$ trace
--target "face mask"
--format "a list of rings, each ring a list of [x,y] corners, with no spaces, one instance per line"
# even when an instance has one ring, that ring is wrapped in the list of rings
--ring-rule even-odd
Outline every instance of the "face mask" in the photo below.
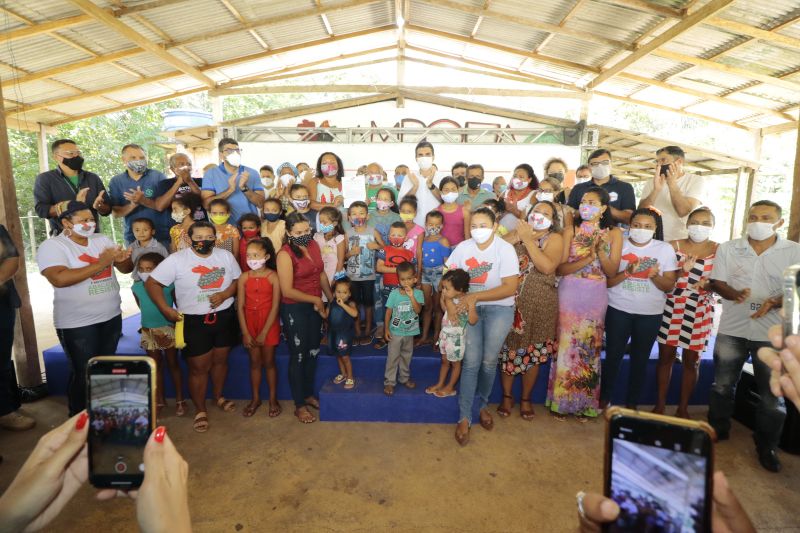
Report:
[[[88,237],[95,233],[96,226],[96,222],[92,221],[82,223],[73,225],[72,229],[73,233],[83,237]]]
[[[145,282],[149,279],[150,275],[150,273],[144,273],[140,272],[139,275],[140,280],[144,283]]]
[[[470,235],[478,244],[482,244],[486,242],[490,239],[494,232],[493,228],[477,228],[475,229],[471,229]]]
[[[376,200],[376,204],[379,211],[380,209],[381,211],[389,209],[393,204],[394,203],[390,201],[380,200]]]
[[[638,244],[645,244],[652,240],[654,234],[654,230],[647,229],[641,228],[631,228],[629,232],[630,239],[634,242]]]
[[[210,215],[209,219],[210,217],[211,222],[217,225],[221,225],[226,224],[230,217],[230,215],[226,214],[224,215]]]
[[[146,160],[132,160],[127,162],[126,167],[136,174],[142,174],[146,171],[147,165]]]
[[[414,213],[400,213],[399,215],[402,221],[407,222],[411,221],[414,219],[415,215]]]
[[[171,215],[172,220],[179,224],[183,222],[183,221],[187,215],[187,213],[173,211]]]
[[[318,227],[318,231],[324,234],[331,232],[335,229],[333,224],[329,224],[325,225],[320,224]]]
[[[454,176],[458,184],[459,188],[463,188],[465,185],[467,181],[465,176]]]
[[[233,152],[228,154],[225,158],[229,165],[239,168],[241,161],[241,154],[237,152]]]
[[[264,177],[266,178],[261,178],[261,182],[263,187],[267,189],[272,188],[274,184],[274,178],[268,177]]]
[[[611,169],[610,165],[598,165],[591,168],[592,176],[595,179],[604,179],[611,175]]]
[[[65,166],[75,171],[79,171],[81,170],[85,160],[80,156],[76,156],[71,158],[65,158],[61,161]]]
[[[588,177],[582,176],[584,177],[576,177],[576,184],[580,184],[588,182],[590,178]]]
[[[552,202],[554,199],[554,193],[552,192],[541,191],[537,193],[536,197],[538,201],[545,201]]]
[[[537,231],[545,230],[551,227],[552,221],[543,215],[539,213],[533,213],[528,219],[529,224]]]
[[[511,187],[516,190],[520,190],[524,189],[528,187],[528,182],[521,179],[521,178],[516,177],[511,179]]]
[[[553,178],[559,181],[559,182],[563,182],[564,177],[564,173],[559,171],[559,172],[552,173],[548,174],[548,177]]]
[[[586,221],[594,219],[600,212],[601,207],[597,206],[588,204],[580,204],[579,208],[579,212],[582,219]]]
[[[269,222],[275,222],[280,219],[280,214],[278,213],[264,213],[264,219],[268,221]]]
[[[446,203],[454,203],[457,199],[459,194],[456,192],[451,192],[443,194],[442,195],[442,200]]]
[[[398,188],[401,186],[406,176],[403,174],[397,174],[394,176],[395,182]]]
[[[369,185],[379,185],[383,182],[383,178],[381,174],[371,174],[367,176],[367,180]]]
[[[426,235],[429,236],[439,235],[440,234],[442,229],[441,226],[436,226],[434,227],[427,227],[425,231]]]
[[[687,229],[689,238],[694,242],[699,243],[703,242],[709,239],[712,228],[708,226],[698,225],[692,224],[694,225],[689,225]]]
[[[507,184],[503,184],[498,187],[500,193],[502,194],[506,192],[508,188]]]
[[[303,248],[307,247],[310,243],[312,239],[311,233],[300,236],[287,236],[290,243]]]
[[[401,237],[389,237],[389,241],[391,245],[395,247],[399,247],[403,245],[405,241],[405,238]]]
[[[354,217],[350,219],[350,222],[353,227],[359,227],[363,226],[366,222],[366,218],[362,217]]]
[[[424,171],[430,169],[433,163],[433,157],[426,156],[424,157],[418,157],[416,160],[420,169]]]
[[[292,205],[298,210],[307,208],[309,204],[309,200],[308,199],[305,199],[301,200],[292,200]]]
[[[335,164],[322,164],[321,167],[322,174],[327,177],[334,176],[338,173],[338,166]]]
[[[242,234],[245,239],[251,239],[257,237],[259,234],[259,230],[255,229],[251,229],[253,230],[244,230],[243,229]]]
[[[467,180],[468,186],[469,188],[473,190],[477,190],[481,186],[482,182],[482,178],[476,177],[472,177]]]
[[[773,228],[773,224],[766,222],[753,222],[747,224],[747,235],[752,239],[758,241],[766,240],[775,234],[775,229]]]
[[[282,174],[279,179],[284,187],[288,187],[290,183],[294,178],[294,176],[290,174]]]
[[[206,255],[210,253],[213,249],[216,241],[210,240],[204,240],[200,241],[192,241],[193,250],[202,255]]]
[[[266,263],[266,258],[262,259],[247,259],[246,262],[248,266],[251,270],[257,270],[263,267]]]

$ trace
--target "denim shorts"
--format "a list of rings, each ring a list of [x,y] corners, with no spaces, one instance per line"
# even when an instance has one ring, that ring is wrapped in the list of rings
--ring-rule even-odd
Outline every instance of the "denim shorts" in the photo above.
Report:
[[[438,291],[443,275],[443,266],[436,267],[423,267],[422,272],[422,284],[427,285],[431,285],[434,291]]]

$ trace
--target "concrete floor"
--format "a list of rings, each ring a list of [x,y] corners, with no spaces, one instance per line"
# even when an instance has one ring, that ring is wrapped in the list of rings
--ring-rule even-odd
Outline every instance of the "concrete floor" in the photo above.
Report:
[[[509,420],[496,418],[496,429],[490,433],[475,425],[469,446],[459,449],[452,436],[454,426],[351,423],[317,423],[304,427],[286,410],[278,419],[269,419],[263,406],[251,420],[241,418],[241,401],[235,414],[212,411],[209,432],[200,436],[191,430],[191,418],[164,417],[162,421],[190,465],[190,506],[196,532],[255,531],[339,531],[494,532],[525,531],[548,532],[575,531],[575,492],[581,489],[601,490],[604,428],[601,422],[556,421],[537,406],[538,417],[531,424],[520,420],[517,409]],[[758,466],[748,430],[735,422],[731,440],[717,446],[717,468],[725,472],[760,532],[800,532],[800,457],[781,453],[784,471],[776,476]],[[132,502],[123,500],[101,503],[93,500],[93,488],[86,486],[47,531],[137,531]],[[64,419],[66,412],[64,398],[49,398],[23,408],[39,420],[36,430],[20,433],[0,432],[0,491],[6,487],[40,435]],[[701,407],[693,415],[704,416]]]

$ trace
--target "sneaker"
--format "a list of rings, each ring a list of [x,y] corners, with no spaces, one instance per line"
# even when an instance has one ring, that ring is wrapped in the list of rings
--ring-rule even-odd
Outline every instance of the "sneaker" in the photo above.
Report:
[[[22,431],[32,429],[36,424],[35,419],[19,413],[17,410],[13,412],[0,417],[0,428],[13,431]]]

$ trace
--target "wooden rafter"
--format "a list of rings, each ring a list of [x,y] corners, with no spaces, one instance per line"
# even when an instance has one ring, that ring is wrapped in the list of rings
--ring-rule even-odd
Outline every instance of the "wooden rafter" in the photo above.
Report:
[[[705,23],[731,32],[747,36],[755,39],[762,40],[779,45],[797,49],[800,49],[800,39],[781,34],[773,30],[766,30],[758,28],[736,21],[725,19],[718,17],[710,17]]]
[[[260,46],[265,50],[269,48],[267,44],[255,30],[251,28],[247,28],[247,23],[245,19],[238,10],[232,4],[229,0],[219,0],[223,5],[242,25]]]
[[[400,91],[407,91],[428,92],[436,94],[448,94],[471,95],[533,97],[554,97],[578,99],[582,99],[583,95],[579,93],[563,91],[548,91],[524,89],[503,89],[483,87],[427,86],[413,86],[348,84],[350,85],[288,85],[258,86],[216,89],[208,92],[213,96],[222,96],[256,94],[295,93],[393,93]]]
[[[610,0],[610,3],[630,8],[635,10],[669,18],[683,18],[686,12],[686,9],[681,10],[659,5],[643,0]]]
[[[569,8],[567,12],[562,18],[558,24],[558,28],[563,28],[568,21],[573,17],[587,0],[576,0],[574,4]],[[540,54],[544,48],[557,34],[556,32],[549,32],[549,33],[542,42],[538,45],[534,51]],[[633,49],[632,47],[624,49]]]

